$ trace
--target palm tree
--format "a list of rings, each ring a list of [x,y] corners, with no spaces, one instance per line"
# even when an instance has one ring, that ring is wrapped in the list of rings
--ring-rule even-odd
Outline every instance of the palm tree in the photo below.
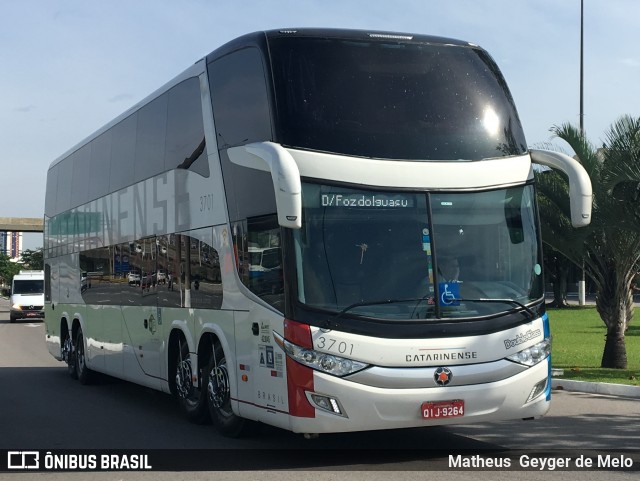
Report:
[[[555,173],[538,174],[538,188],[544,241],[578,265],[584,263],[586,273],[592,281],[596,291],[596,308],[607,329],[601,367],[626,369],[627,363],[625,332],[633,316],[632,283],[637,272],[640,259],[640,209],[637,202],[631,201],[640,195],[640,118],[625,116],[616,121],[607,132],[604,147],[598,151],[575,126],[565,124],[551,129],[555,136],[568,143],[591,178],[594,198],[592,219],[590,226],[577,230],[569,229],[567,193],[567,184]]]

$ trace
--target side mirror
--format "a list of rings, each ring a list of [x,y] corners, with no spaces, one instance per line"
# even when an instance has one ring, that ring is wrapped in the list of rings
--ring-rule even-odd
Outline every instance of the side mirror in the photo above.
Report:
[[[299,171],[296,162],[286,149],[277,144],[270,142],[258,142],[228,149],[227,153],[231,162],[244,167],[270,172],[274,187],[278,219],[279,226],[297,229],[301,228],[302,209],[301,204],[301,184]]]
[[[570,207],[571,213],[571,219],[573,227],[583,227],[589,225],[591,218],[592,204],[593,200],[592,189],[592,185],[588,174],[579,162],[565,154],[557,152],[545,150],[530,150],[532,162],[552,168],[560,170],[568,176],[569,184]]]

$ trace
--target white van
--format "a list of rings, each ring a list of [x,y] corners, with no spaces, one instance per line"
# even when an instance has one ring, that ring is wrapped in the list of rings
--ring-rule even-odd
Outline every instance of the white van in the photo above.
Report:
[[[20,319],[44,319],[44,271],[40,270],[22,270],[13,277],[10,295],[10,323]]]

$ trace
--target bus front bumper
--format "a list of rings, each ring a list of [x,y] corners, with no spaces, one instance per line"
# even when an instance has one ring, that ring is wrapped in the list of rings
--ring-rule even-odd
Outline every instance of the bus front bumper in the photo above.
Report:
[[[368,386],[314,371],[314,392],[336,401],[342,412],[338,414],[316,407],[314,418],[292,416],[290,430],[301,433],[325,433],[423,427],[439,425],[465,424],[503,420],[540,418],[548,411],[550,404],[549,359],[506,379],[490,383],[451,387],[441,387],[414,389],[388,389]],[[462,415],[424,419],[423,414],[424,403],[446,402],[447,401],[462,401],[464,408]],[[534,386],[544,386],[539,395],[530,400]]]

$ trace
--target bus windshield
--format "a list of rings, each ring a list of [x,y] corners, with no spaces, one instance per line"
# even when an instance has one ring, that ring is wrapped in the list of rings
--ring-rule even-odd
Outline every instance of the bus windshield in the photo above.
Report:
[[[485,51],[477,47],[375,40],[365,41],[330,38],[292,38],[280,37],[271,39],[269,44],[272,61],[278,123],[277,142],[291,147],[372,158],[420,160],[476,160],[522,154],[526,151],[526,142],[514,104],[505,82],[495,63]]]
[[[298,294],[298,300],[309,306],[333,312],[348,310],[349,314],[381,319],[412,320],[483,317],[510,311],[538,300],[542,297],[541,252],[537,228],[533,187],[529,185],[481,192],[440,193],[372,192],[317,184],[303,183],[303,227],[294,233]]]

